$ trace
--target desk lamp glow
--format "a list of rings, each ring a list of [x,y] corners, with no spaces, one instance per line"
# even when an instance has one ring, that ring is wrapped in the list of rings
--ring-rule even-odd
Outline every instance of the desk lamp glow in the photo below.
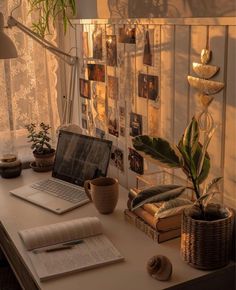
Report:
[[[30,29],[21,23],[16,20],[12,15],[13,10],[8,18],[8,26],[4,27],[4,16],[0,11],[0,59],[4,59],[17,58],[17,50],[13,42],[4,32],[4,28],[8,28],[17,27],[23,32],[40,44],[41,46],[45,48],[58,57],[68,64],[71,68],[68,96],[66,100],[66,105],[63,112],[62,124],[66,124],[71,123],[72,119],[72,106],[74,99],[75,90],[76,70],[77,62],[78,58],[64,52],[43,38],[38,35]],[[14,10],[18,7],[17,6]]]

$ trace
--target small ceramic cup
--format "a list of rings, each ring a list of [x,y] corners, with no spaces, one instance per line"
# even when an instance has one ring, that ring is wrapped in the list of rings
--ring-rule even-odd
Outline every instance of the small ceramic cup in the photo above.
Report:
[[[108,177],[101,177],[94,179],[85,181],[84,185],[85,191],[88,196],[93,202],[98,211],[103,214],[108,214],[113,212],[117,204],[119,192],[119,187],[118,180]]]

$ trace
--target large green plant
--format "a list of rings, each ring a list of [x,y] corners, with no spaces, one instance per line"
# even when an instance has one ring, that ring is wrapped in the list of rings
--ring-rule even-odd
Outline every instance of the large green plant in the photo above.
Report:
[[[46,34],[50,34],[50,27],[52,23],[54,23],[57,18],[58,18],[62,19],[64,28],[64,32],[66,32],[68,24],[69,23],[71,25],[70,20],[68,15],[72,14],[74,17],[76,13],[76,1],[74,0],[28,0],[30,4],[31,8],[31,12],[36,11],[38,16],[38,18],[33,24],[33,30],[43,38]]]
[[[198,122],[194,116],[192,120],[185,130],[181,139],[177,145],[173,146],[167,141],[161,138],[151,137],[146,135],[138,136],[133,139],[133,145],[136,150],[143,152],[148,156],[161,162],[162,164],[172,168],[181,168],[186,175],[192,186],[189,187],[195,192],[196,200],[195,204],[199,207],[202,216],[205,217],[205,210],[209,200],[218,190],[217,185],[221,177],[215,178],[208,184],[204,187],[201,186],[203,182],[208,176],[210,168],[210,158],[207,149],[215,129],[212,130],[205,136],[203,145],[200,142],[200,132]],[[141,206],[146,203],[162,201],[177,197],[187,188],[182,186],[161,185],[147,191],[135,198],[132,203],[132,208],[134,209]]]

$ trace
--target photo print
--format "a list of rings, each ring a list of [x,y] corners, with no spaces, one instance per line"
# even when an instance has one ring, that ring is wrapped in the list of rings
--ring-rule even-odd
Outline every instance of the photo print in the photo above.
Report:
[[[118,122],[116,114],[115,108],[111,107],[108,107],[108,130],[109,134],[116,136],[114,137],[119,137],[118,124]]]
[[[80,77],[79,81],[80,87],[80,96],[84,98],[90,99],[91,98],[90,89],[90,82],[88,80],[82,79]]]
[[[142,156],[135,150],[131,148],[129,148],[129,156],[128,154],[129,166],[130,170],[131,170],[139,174],[143,174],[144,172],[144,160]]]
[[[112,146],[111,153],[111,160],[110,164],[116,167],[121,171],[123,172],[124,170],[124,154],[122,150],[115,146]]]
[[[102,60],[102,51],[103,53],[102,46],[102,31],[101,29],[97,29],[93,32],[92,36],[93,46],[93,58],[96,59]]]
[[[133,136],[134,137],[142,134],[142,115],[131,112],[130,115],[130,136]]]
[[[116,100],[118,99],[118,78],[113,76],[107,76],[107,84],[108,82],[107,89],[107,93],[109,98]]]
[[[83,56],[84,58],[88,58],[89,56],[89,52],[88,37],[88,32],[82,32],[82,38],[83,52]]]
[[[88,72],[88,76],[89,80],[90,80],[101,82],[105,82],[105,66],[100,64],[87,64]]]
[[[87,104],[83,103],[82,102],[81,107],[82,114],[86,115],[87,113]]]
[[[120,105],[119,110],[119,120],[120,132],[120,136],[125,137],[126,134],[124,133],[126,132],[125,127],[125,114],[126,116],[125,111],[125,107],[121,107]]]
[[[95,87],[94,85],[93,98],[93,112],[95,124],[100,128],[103,128],[102,125],[102,123],[104,127],[104,124],[106,120],[106,88],[105,84],[101,83],[97,83]]]
[[[149,31],[147,30],[145,34],[145,42],[144,49],[143,60],[143,64],[147,65],[152,66],[152,55],[150,42]]]
[[[147,98],[149,99],[157,102],[158,100],[158,77],[156,76],[144,74],[140,73],[138,77],[138,96],[140,97]]]
[[[114,35],[107,35],[106,38],[106,47],[107,61],[107,65],[110,66],[117,66],[117,49],[116,36]]]
[[[136,42],[136,29],[134,28],[120,28],[119,31],[119,42],[122,43],[135,44]]]
[[[83,118],[82,119],[82,128],[87,130],[88,128],[88,126],[87,119]]]
[[[99,128],[95,128],[95,135],[97,138],[104,139],[105,135],[105,131],[103,131],[103,130]]]

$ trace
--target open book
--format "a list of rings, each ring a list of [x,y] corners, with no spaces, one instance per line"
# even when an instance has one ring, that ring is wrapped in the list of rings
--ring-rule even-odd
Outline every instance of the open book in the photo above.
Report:
[[[50,225],[23,230],[19,232],[19,234],[23,241],[36,272],[40,280],[44,280],[56,277],[65,274],[88,269],[123,260],[123,258],[114,246],[102,232],[102,225],[98,218],[94,217],[87,217]]]

